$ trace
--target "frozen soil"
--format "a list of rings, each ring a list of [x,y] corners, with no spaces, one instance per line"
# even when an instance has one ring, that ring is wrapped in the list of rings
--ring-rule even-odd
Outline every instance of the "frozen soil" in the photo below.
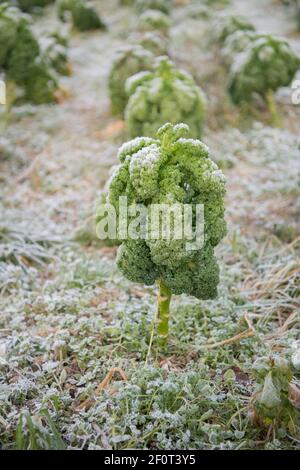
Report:
[[[254,116],[245,116],[231,105],[224,90],[224,73],[218,51],[207,46],[207,36],[210,23],[186,17],[183,22],[176,21],[185,6],[175,8],[171,53],[174,60],[192,73],[208,97],[208,117],[203,141],[209,145],[213,157],[223,168],[228,180],[227,205],[228,235],[217,251],[221,266],[221,279],[218,300],[203,302],[184,296],[173,298],[169,355],[162,356],[153,348],[150,360],[146,361],[154,309],[155,289],[133,284],[122,277],[115,267],[115,247],[104,246],[95,238],[93,217],[96,200],[108,177],[111,167],[117,163],[117,148],[127,138],[124,123],[111,116],[107,88],[107,78],[113,54],[134,29],[136,19],[131,9],[117,6],[117,1],[97,1],[98,7],[108,25],[108,32],[72,33],[70,55],[74,74],[62,80],[68,96],[56,106],[20,106],[14,108],[4,135],[12,147],[11,153],[0,165],[0,448],[56,448],[123,449],[127,448],[192,449],[300,448],[299,439],[283,428],[269,434],[268,429],[255,426],[249,418],[249,405],[255,386],[251,370],[254,360],[274,352],[288,358],[299,345],[300,275],[300,175],[299,152],[300,108],[291,105],[290,90],[281,90],[278,95],[283,124],[281,129],[269,127],[267,112],[259,109]],[[275,1],[251,1],[250,18],[262,32],[279,33],[288,38],[296,49],[300,51],[300,38],[289,12]],[[54,12],[50,7],[44,16],[34,19],[37,33],[58,24]],[[228,12],[247,14],[249,1],[235,0],[228,7]]]

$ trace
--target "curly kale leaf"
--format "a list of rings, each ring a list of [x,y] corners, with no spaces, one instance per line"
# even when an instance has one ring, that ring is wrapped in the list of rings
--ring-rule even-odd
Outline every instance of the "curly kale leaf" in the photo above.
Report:
[[[189,125],[191,134],[194,138],[201,136],[205,111],[205,100],[202,91],[196,84],[191,76],[186,73],[176,69],[174,64],[167,57],[159,57],[156,62],[154,72],[140,73],[128,79],[126,86],[129,98],[125,113],[126,120],[130,137],[134,137],[142,135],[154,137],[159,127],[166,122],[177,123],[184,122]]]
[[[299,58],[293,51],[287,42],[283,40],[277,39],[269,35],[265,35],[252,42],[246,50],[238,55],[232,65],[230,75],[228,90],[234,102],[250,101],[255,93],[265,97],[270,90],[275,91],[279,88],[290,84],[300,66],[300,62]]]
[[[219,269],[214,253],[214,248],[226,234],[226,225],[224,217],[225,178],[214,162],[210,159],[209,150],[200,140],[185,138],[190,129],[184,124],[173,125],[169,123],[159,129],[156,139],[139,137],[123,145],[119,152],[120,165],[115,170],[109,183],[107,201],[113,205],[118,214],[119,208],[119,198],[126,195],[129,204],[143,204],[151,218],[151,211],[154,204],[170,206],[176,205],[181,207],[185,204],[190,204],[194,207],[198,204],[204,205],[204,243],[192,251],[186,249],[187,238],[185,234],[182,239],[146,236],[136,238],[129,236],[124,238],[118,254],[117,263],[122,273],[131,281],[152,285],[157,280],[161,280],[173,294],[186,293],[201,299],[208,299],[216,296],[219,279]]]

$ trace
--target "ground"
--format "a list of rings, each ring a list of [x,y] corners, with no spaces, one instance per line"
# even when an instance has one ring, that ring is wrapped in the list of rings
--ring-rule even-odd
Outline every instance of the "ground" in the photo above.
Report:
[[[22,448],[117,449],[207,449],[300,448],[299,436],[283,426],[267,429],[252,422],[249,409],[256,385],[251,367],[257,358],[276,353],[289,359],[299,338],[300,218],[299,107],[291,105],[291,89],[281,90],[277,95],[283,128],[271,128],[267,111],[259,109],[246,116],[231,105],[224,89],[224,72],[219,51],[208,45],[209,22],[188,18],[179,22],[184,6],[177,6],[173,18],[171,56],[178,64],[190,71],[206,93],[208,105],[206,128],[203,139],[226,174],[228,235],[218,248],[221,276],[218,300],[203,302],[182,295],[172,300],[171,334],[168,354],[162,355],[154,348],[147,358],[154,309],[155,289],[133,284],[122,277],[115,265],[116,247],[103,246],[94,235],[94,209],[99,193],[104,186],[112,166],[117,163],[117,147],[127,138],[124,123],[111,116],[107,88],[107,81],[112,55],[134,29],[137,20],[130,7],[117,8],[117,2],[98,1],[97,5],[108,26],[108,32],[72,33],[70,56],[74,74],[61,82],[68,95],[57,105],[36,107],[28,105],[14,107],[4,134],[14,148],[11,156],[0,163],[0,447],[4,449]],[[288,10],[278,2],[267,0],[251,2],[251,12],[247,0],[235,0],[226,8],[231,12],[246,13],[260,31],[283,34],[299,52],[300,36]],[[52,7],[34,21],[37,33],[58,23]]]

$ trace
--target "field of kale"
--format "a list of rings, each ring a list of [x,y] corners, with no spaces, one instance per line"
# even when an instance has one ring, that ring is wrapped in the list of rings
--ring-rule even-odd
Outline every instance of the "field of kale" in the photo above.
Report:
[[[300,80],[300,6],[298,1],[262,0],[244,0],[116,0],[0,1],[0,79],[6,82],[6,105],[0,105],[0,449],[235,449],[300,449]],[[96,209],[115,165],[121,145],[138,136],[154,138],[158,128],[168,122],[189,124],[190,134],[185,135],[185,126],[164,129],[159,140],[139,141],[135,148],[146,154],[149,148],[182,148],[188,163],[189,153],[211,151],[206,170],[209,175],[211,238],[215,238],[198,267],[187,271],[180,259],[173,279],[164,264],[166,283],[176,295],[172,296],[168,344],[155,332],[156,277],[142,250],[127,251],[117,267],[117,243],[99,240],[96,235]],[[132,175],[125,172],[111,187],[111,199]],[[172,258],[176,249],[161,245],[155,259]],[[218,280],[212,254],[213,247],[221,271],[217,297],[213,296]],[[135,269],[138,256],[148,276],[126,272]],[[165,184],[170,194],[175,184],[165,169]],[[228,232],[224,237],[223,198]],[[226,177],[226,196],[223,191],[224,182],[216,164]],[[142,179],[136,191],[148,191]],[[159,88],[160,79],[166,81],[165,89]],[[134,151],[134,143],[121,156]],[[201,139],[204,145],[186,138]],[[149,177],[142,172],[135,178]]]

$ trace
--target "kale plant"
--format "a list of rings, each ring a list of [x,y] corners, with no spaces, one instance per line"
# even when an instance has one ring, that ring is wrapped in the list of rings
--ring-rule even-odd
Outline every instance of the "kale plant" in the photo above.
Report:
[[[230,67],[235,58],[239,53],[244,52],[251,43],[259,37],[257,33],[253,31],[245,30],[238,30],[232,34],[227,37],[224,43],[222,50],[222,55],[224,59],[226,64]]]
[[[120,114],[123,115],[128,99],[128,98],[125,88],[125,84],[128,78],[141,71],[146,71],[152,69],[153,56],[149,51],[138,45],[134,45],[130,46],[124,46],[117,51],[114,57],[109,76],[109,92],[110,96],[112,113],[116,115]]]
[[[244,52],[238,54],[231,68],[229,84],[228,89],[234,103],[248,102],[252,100],[254,94],[258,94],[265,100],[268,105],[273,118],[274,123],[278,122],[275,104],[273,94],[278,88],[290,85],[297,71],[300,67],[300,59],[294,52],[286,41],[272,37],[274,36],[267,35],[261,36],[249,45]]]
[[[32,31],[30,17],[23,13],[18,9],[5,4],[0,7],[0,43],[4,45],[0,53],[0,66],[4,71],[8,80],[12,81],[24,89],[25,98],[37,104],[51,102],[55,100],[55,93],[58,88],[58,84],[50,69],[44,61],[42,55],[39,43]]]
[[[144,31],[157,31],[165,35],[167,35],[170,25],[170,20],[168,16],[162,12],[158,10],[148,10],[140,15],[138,22],[138,26],[139,30]]]
[[[201,136],[205,110],[205,102],[203,94],[201,90],[196,84],[191,76],[185,72],[176,69],[174,64],[166,57],[161,57],[157,59],[154,71],[142,72],[128,79],[126,87],[129,99],[125,114],[130,137],[145,136],[154,137],[159,127],[166,122],[177,123],[184,122],[189,125],[191,135],[196,138]]]
[[[253,364],[253,372],[254,376],[257,381],[257,386],[251,401],[251,418],[254,423],[261,426],[271,427],[275,431],[282,426],[288,429],[291,434],[295,433],[296,426],[299,426],[300,422],[299,402],[300,394],[300,390],[299,386],[293,378],[293,372],[292,367],[289,361],[276,354],[266,357],[260,358]]]
[[[172,125],[168,123],[159,129],[156,139],[140,137],[124,144],[119,151],[120,164],[113,173],[109,186],[107,200],[119,212],[119,197],[126,196],[129,204],[143,204],[150,212],[153,204],[177,205],[181,207],[185,204],[191,204],[194,209],[196,204],[204,204],[204,220],[205,230],[204,243],[194,250],[187,250],[185,234],[181,239],[145,236],[138,239],[129,236],[123,239],[118,251],[117,264],[121,271],[129,280],[151,286],[156,282],[158,286],[157,319],[158,324],[157,329],[161,345],[164,346],[168,335],[169,311],[172,294],[187,294],[200,299],[209,299],[217,297],[217,287],[219,280],[219,270],[217,261],[214,255],[214,250],[226,233],[226,224],[224,218],[225,177],[211,159],[208,148],[200,141],[184,137],[189,133],[189,127],[185,124]]]
[[[254,26],[249,22],[247,18],[238,15],[230,16],[223,16],[223,15],[217,19],[214,25],[213,32],[213,36],[219,43],[223,44],[228,36],[232,35],[235,31],[255,31]]]
[[[76,0],[58,0],[58,15],[61,20],[64,21],[70,16],[72,20],[74,27],[81,31],[86,31],[96,29],[105,29],[106,27],[104,23],[98,13],[92,1]]]

